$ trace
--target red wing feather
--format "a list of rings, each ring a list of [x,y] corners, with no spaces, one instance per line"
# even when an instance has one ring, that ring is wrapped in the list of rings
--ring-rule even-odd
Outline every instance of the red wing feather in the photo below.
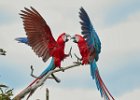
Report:
[[[23,19],[23,23],[29,43],[28,43],[32,48],[36,54],[40,57],[42,57],[43,61],[46,62],[51,55],[53,53],[51,53],[54,47],[56,47],[57,43],[53,37],[51,31],[49,27],[43,18],[35,9],[31,7],[31,9],[25,8],[25,10],[21,10],[22,13],[20,14],[22,19]]]

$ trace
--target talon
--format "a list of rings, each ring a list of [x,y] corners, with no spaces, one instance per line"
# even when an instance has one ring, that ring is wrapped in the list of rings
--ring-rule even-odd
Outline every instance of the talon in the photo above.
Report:
[[[83,59],[79,58],[74,52],[75,57],[77,58],[77,62],[79,62]]]
[[[79,62],[72,62],[75,64],[80,65],[82,63],[78,61]]]
[[[59,67],[63,73],[65,71],[63,67]]]

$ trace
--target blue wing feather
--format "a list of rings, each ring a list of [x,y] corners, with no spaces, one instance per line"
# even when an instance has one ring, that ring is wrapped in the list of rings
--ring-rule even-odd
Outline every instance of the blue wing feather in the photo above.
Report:
[[[81,7],[79,14],[81,14],[79,16],[81,20],[81,23],[80,21],[82,32],[80,32],[84,35],[83,36],[87,42],[90,49],[93,48],[95,48],[97,54],[96,58],[96,62],[98,59],[98,55],[101,51],[101,43],[99,38],[94,28],[93,27],[93,26],[88,15],[85,10]]]
[[[94,60],[90,62],[90,68],[92,79],[95,79],[95,81],[97,88],[100,92],[101,96],[104,97],[105,100],[115,100],[106,87],[103,81],[102,80],[97,67],[96,62],[97,61],[99,57],[99,53],[101,52],[101,43],[99,38],[94,28],[93,27],[89,17],[85,10],[81,7],[79,14],[80,14],[79,16],[81,20],[80,25],[81,23],[81,26],[82,32],[81,32],[87,43],[88,47],[91,51],[95,50],[96,54],[95,58]]]
[[[28,44],[28,39],[25,37],[21,37],[14,39],[20,43],[23,43]]]
[[[51,70],[55,69],[54,58],[52,58],[50,63],[49,66],[38,76],[40,77],[44,76],[46,74]],[[28,39],[25,37],[21,37],[14,39],[20,43],[23,43],[28,44]]]

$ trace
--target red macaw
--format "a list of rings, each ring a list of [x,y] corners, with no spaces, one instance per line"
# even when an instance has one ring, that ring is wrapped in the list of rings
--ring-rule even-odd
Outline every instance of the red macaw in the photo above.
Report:
[[[99,38],[93,27],[91,22],[88,16],[88,15],[85,10],[81,7],[79,14],[80,14],[79,16],[81,20],[81,26],[82,32],[81,32],[83,36],[83,37],[80,35],[76,34],[73,38],[74,39],[73,42],[77,43],[77,44],[79,48],[80,53],[82,57],[81,60],[82,60],[82,64],[90,64],[91,75],[93,79],[95,79],[96,84],[98,89],[100,92],[102,97],[104,97],[104,99],[109,100],[115,100],[106,87],[99,73],[99,71],[97,67],[96,62],[97,62],[99,57],[99,53],[101,52],[101,43]]]
[[[69,35],[65,33],[62,33],[58,38],[56,42],[54,38],[52,35],[51,29],[49,27],[41,15],[32,7],[30,8],[32,9],[25,8],[25,10],[21,10],[22,13],[20,14],[22,19],[23,19],[23,23],[24,27],[27,37],[28,38],[17,38],[16,40],[20,41],[21,42],[25,42],[30,46],[31,46],[35,53],[40,57],[42,57],[43,61],[46,62],[50,57],[54,57],[54,62],[56,67],[61,67],[61,62],[64,58],[68,56],[68,55],[64,53],[64,50],[65,44],[68,40]]]
[[[27,37],[23,37],[17,38],[15,39],[21,43],[24,43],[29,45],[38,56],[38,57],[42,57],[43,61],[46,62],[51,56],[52,58],[51,62],[47,69],[40,74],[39,78],[32,82],[28,87],[35,83],[37,80],[41,78],[51,70],[55,69],[57,67],[61,68],[61,61],[65,59],[65,58],[69,56],[69,54],[65,54],[64,52],[65,44],[69,39],[67,38],[71,36],[63,32],[59,37],[58,36],[57,42],[52,35],[51,29],[49,27],[41,15],[32,7],[30,8],[32,9],[25,8],[25,10],[21,10],[22,13],[20,13],[22,20],[23,18],[23,23],[24,27]]]

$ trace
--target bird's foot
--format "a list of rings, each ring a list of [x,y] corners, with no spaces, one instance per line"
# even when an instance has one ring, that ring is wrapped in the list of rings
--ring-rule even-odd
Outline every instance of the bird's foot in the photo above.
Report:
[[[62,67],[59,67],[62,72],[64,72],[66,70]]]
[[[72,62],[77,65],[81,65],[82,64],[79,60],[78,62]]]
[[[83,63],[81,61],[83,60],[75,54],[74,54],[77,59],[77,61],[72,63],[79,65]]]
[[[82,58],[78,57],[74,52],[75,57],[77,58],[77,62],[81,62],[82,60]]]
[[[72,55],[71,52],[72,48],[71,46],[69,53],[65,55],[67,56],[65,57],[69,57],[69,55],[72,59]]]

